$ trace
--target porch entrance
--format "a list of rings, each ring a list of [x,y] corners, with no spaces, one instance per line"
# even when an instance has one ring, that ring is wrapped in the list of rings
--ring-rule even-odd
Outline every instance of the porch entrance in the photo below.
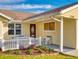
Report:
[[[36,24],[30,24],[30,37],[32,37],[36,38]]]

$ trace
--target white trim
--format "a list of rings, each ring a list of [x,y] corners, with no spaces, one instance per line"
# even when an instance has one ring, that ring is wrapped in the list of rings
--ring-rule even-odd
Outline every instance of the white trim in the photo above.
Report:
[[[52,16],[51,18],[52,18],[57,21],[60,22],[62,21]]]
[[[1,21],[2,25],[2,39],[4,39],[4,32],[3,23]]]
[[[22,24],[20,23],[13,23],[14,25],[14,35],[9,35],[12,36],[20,36],[18,35],[16,35],[16,24],[21,24],[21,34],[20,35],[22,35]]]
[[[12,20],[12,18],[1,13],[0,14],[0,15],[10,20]]]
[[[14,36],[16,36],[16,23],[14,23]]]
[[[60,28],[61,26],[60,31],[60,51],[63,52],[63,18],[61,18]]]
[[[78,49],[79,45],[78,46],[79,40],[79,19],[77,20],[76,21],[76,49]]]
[[[78,5],[74,5],[74,6],[67,8],[61,11],[60,13],[62,13],[62,14],[67,12],[73,9],[78,7]]]

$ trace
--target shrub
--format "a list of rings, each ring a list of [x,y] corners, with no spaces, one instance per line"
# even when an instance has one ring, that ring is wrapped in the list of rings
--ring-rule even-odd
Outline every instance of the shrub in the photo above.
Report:
[[[32,55],[33,50],[32,49],[28,49],[27,52],[28,54]]]
[[[15,50],[14,49],[13,54],[20,54],[20,50]]]
[[[54,51],[53,49],[49,48],[48,50],[49,52]]]
[[[3,53],[11,53],[11,50],[8,50]]]

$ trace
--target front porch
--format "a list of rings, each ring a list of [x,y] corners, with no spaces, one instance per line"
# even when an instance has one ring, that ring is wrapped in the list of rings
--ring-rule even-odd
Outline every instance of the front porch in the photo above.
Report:
[[[33,38],[29,37],[26,37],[22,38],[18,38],[10,40],[0,40],[0,47],[2,50],[3,51],[11,50],[23,48],[26,48],[31,45],[41,46],[45,46],[49,48],[54,50],[55,51],[61,52],[60,47],[60,45],[50,44],[49,45],[49,40],[46,38],[40,38],[42,37],[38,38]],[[63,52],[61,53],[74,56],[78,56],[77,55],[76,49],[63,46]],[[75,53],[72,53],[73,52]]]
[[[76,49],[76,19],[69,18],[61,16],[61,15],[56,16],[50,15],[45,16],[47,15],[43,16],[42,16],[35,18],[34,18],[24,21],[29,23],[32,24],[30,23],[36,24],[36,36],[38,37],[42,36],[40,37],[52,37],[51,40],[52,44],[60,45],[59,46],[57,49],[57,50],[63,52],[68,50],[63,46],[70,47],[69,49],[69,51],[71,47],[72,48]],[[53,25],[51,25],[53,29],[53,30],[45,30],[45,27],[44,28],[45,24],[53,22],[55,23],[54,27]],[[49,27],[51,26],[46,25]],[[47,29],[47,26],[46,28]]]

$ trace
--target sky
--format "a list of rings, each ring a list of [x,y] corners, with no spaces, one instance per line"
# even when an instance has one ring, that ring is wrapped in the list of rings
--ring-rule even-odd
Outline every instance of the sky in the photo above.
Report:
[[[0,0],[0,9],[11,10],[15,11],[24,12],[37,13],[42,13],[50,10],[53,9],[63,6],[77,2],[77,0]]]

